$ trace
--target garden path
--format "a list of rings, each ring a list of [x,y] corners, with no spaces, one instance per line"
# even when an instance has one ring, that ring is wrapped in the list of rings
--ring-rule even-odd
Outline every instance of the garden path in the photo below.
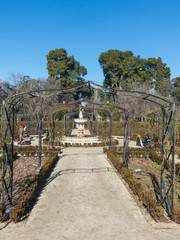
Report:
[[[172,223],[156,223],[149,217],[145,217],[128,191],[120,178],[114,169],[107,160],[106,155],[102,153],[102,148],[71,148],[63,149],[60,159],[50,177],[29,217],[25,221],[15,224],[11,223],[3,228],[3,224],[0,224],[0,239],[7,240],[21,239],[32,240],[59,240],[63,239],[74,240],[83,240],[87,239],[108,240],[128,239],[129,240],[134,239],[143,240],[178,239],[180,235],[180,229],[179,225]]]

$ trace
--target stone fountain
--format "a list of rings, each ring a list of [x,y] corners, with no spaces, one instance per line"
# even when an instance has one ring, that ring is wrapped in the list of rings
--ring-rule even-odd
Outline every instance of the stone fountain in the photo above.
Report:
[[[79,113],[79,117],[80,118],[74,119],[74,123],[75,121],[77,128],[78,126],[78,132],[77,137],[82,138],[84,137],[84,134],[85,124],[87,124],[88,120],[89,119],[83,118],[82,107],[83,106],[80,106]]]
[[[79,117],[74,119],[75,125],[75,129],[72,129],[71,136],[63,136],[62,140],[61,141],[63,145],[67,144],[70,145],[79,144],[77,145],[82,145],[82,146],[86,144],[87,145],[92,145],[95,143],[101,143],[98,136],[91,136],[91,135],[88,129],[86,129],[86,124],[87,126],[88,119],[83,117],[83,109],[82,104],[79,109]]]

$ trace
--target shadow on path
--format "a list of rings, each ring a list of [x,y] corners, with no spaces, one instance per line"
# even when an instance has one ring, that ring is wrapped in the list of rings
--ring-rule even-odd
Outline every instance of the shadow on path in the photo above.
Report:
[[[11,220],[7,222],[7,224],[6,222],[4,226],[0,228],[0,232],[1,231],[7,227],[11,222]]]
[[[108,172],[115,172],[117,171],[113,168],[107,167],[103,168],[83,168],[69,169],[65,169],[58,172],[48,179],[47,183],[44,185],[46,186],[52,182],[53,180],[62,175],[67,174],[83,173],[93,173]]]

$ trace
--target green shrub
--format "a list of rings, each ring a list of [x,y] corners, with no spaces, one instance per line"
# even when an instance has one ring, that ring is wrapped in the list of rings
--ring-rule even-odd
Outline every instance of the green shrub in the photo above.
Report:
[[[177,163],[175,169],[175,173],[176,175],[180,174],[180,163]]]
[[[172,214],[171,216],[172,218],[175,222],[180,224],[180,209],[175,209]]]
[[[118,143],[118,139],[114,139],[113,141],[113,145],[117,145]]]
[[[44,138],[43,140],[43,144],[48,145],[49,143],[49,138]]]
[[[154,151],[150,151],[149,153],[149,157],[152,161],[157,163],[159,166],[161,163],[161,156],[159,155]]]

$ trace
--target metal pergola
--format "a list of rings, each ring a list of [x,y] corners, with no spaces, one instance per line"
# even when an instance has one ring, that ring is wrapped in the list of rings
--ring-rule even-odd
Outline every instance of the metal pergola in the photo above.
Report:
[[[105,87],[91,81],[87,81],[70,88],[62,89],[56,89],[34,90],[28,92],[16,94],[16,95],[9,97],[3,101],[2,111],[3,121],[3,165],[2,188],[2,207],[4,211],[8,204],[12,205],[13,172],[13,152],[14,130],[14,111],[15,105],[26,99],[37,97],[39,93],[46,95],[46,94],[54,92],[54,94],[64,94],[77,92],[88,87],[91,87],[99,91],[100,88],[105,94],[116,95],[118,98],[121,94],[124,96],[138,98],[144,101],[150,102],[161,108],[162,112],[162,133],[161,152],[162,166],[161,173],[160,198],[161,205],[166,205],[168,210],[169,215],[173,211],[174,189],[174,176],[175,172],[174,151],[175,127],[175,104],[164,98],[151,94],[143,92],[137,91],[119,90]],[[100,104],[94,102],[94,105],[108,106],[113,107],[117,107],[125,112],[125,120],[124,133],[125,137],[124,144],[124,151],[123,158],[126,159],[125,164],[128,168],[128,150],[129,118],[129,114],[128,110],[117,106],[118,105]],[[169,180],[170,182],[169,186],[166,186],[164,181],[166,168],[169,173]],[[170,146],[169,150],[165,145],[165,141],[169,141]],[[39,152],[41,152],[41,137],[39,139]],[[41,129],[41,125],[39,125],[39,136],[41,136]],[[41,110],[39,113],[39,120],[42,116]],[[173,162],[170,165],[170,159]],[[86,101],[90,103],[90,100],[86,100]],[[70,91],[75,90],[72,92]]]
[[[161,153],[161,166],[160,189],[160,202],[162,206],[165,204],[169,214],[173,213],[174,203],[175,168],[174,154],[175,142],[175,103],[173,103],[167,99],[153,94],[145,93],[147,92],[136,91],[113,89],[108,87],[102,86],[89,80],[89,84],[95,85],[96,87],[100,88],[103,92],[113,96],[119,97],[121,94],[126,97],[133,97],[136,99],[140,99],[152,103],[161,108],[162,112],[162,130]],[[165,185],[165,181],[166,169],[169,174],[169,186]],[[170,147],[169,149],[165,146],[165,142],[169,143]],[[170,165],[170,159],[173,162]]]
[[[77,100],[77,101],[65,104],[58,104],[58,106],[70,106],[78,104],[83,102],[83,101],[92,105],[94,105],[100,107],[114,107],[119,109],[124,112],[125,116],[124,132],[123,157],[123,162],[127,168],[128,166],[128,146],[129,128],[129,113],[127,109],[120,107],[116,105],[103,104],[92,101],[88,99],[80,99],[82,100]],[[111,148],[112,144],[112,114],[110,111],[102,109],[100,109],[98,110],[104,111],[108,113],[109,113],[110,119],[110,131],[109,136],[111,136],[110,139],[109,144],[109,148]],[[56,112],[56,110],[52,115],[52,125],[54,129],[54,115]],[[57,112],[63,111],[65,110],[58,110]],[[53,138],[54,140],[54,134],[52,131]],[[41,136],[38,138],[41,139]]]

